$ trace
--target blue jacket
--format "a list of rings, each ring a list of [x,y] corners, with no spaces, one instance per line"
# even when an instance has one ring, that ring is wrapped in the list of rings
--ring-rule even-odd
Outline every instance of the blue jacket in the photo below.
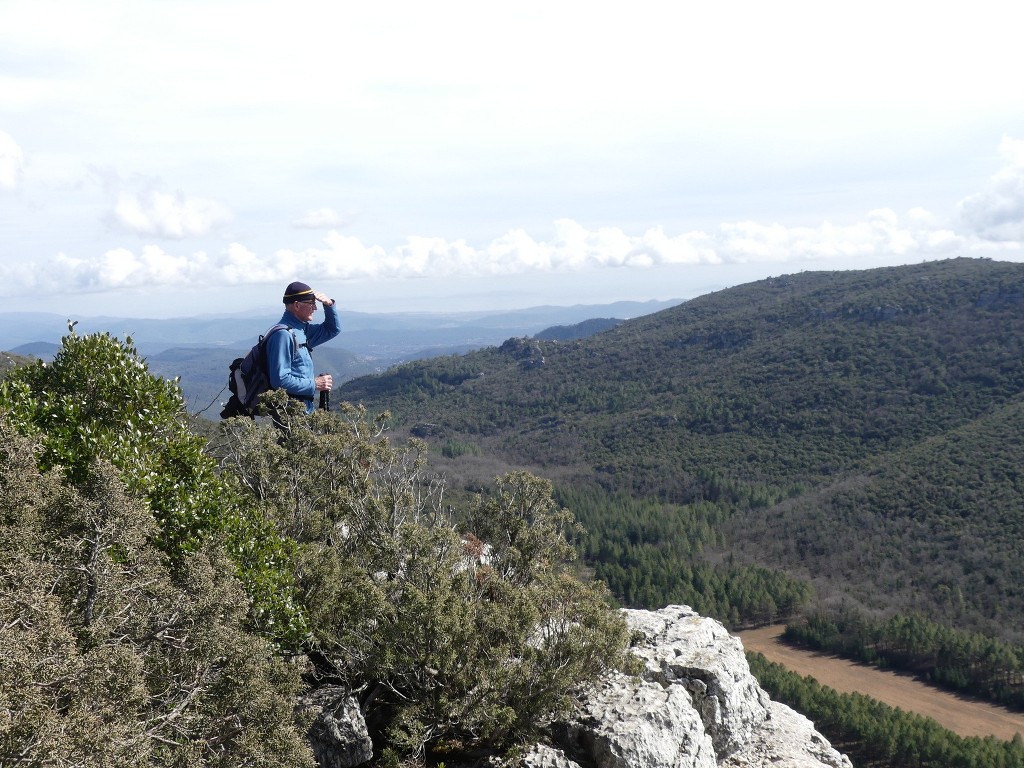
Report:
[[[273,388],[284,388],[290,396],[306,401],[306,412],[312,412],[315,408],[315,369],[309,350],[337,336],[340,331],[340,317],[336,301],[333,305],[324,307],[325,318],[323,323],[303,323],[286,309],[279,323],[288,326],[288,330],[271,333],[267,341],[267,358],[270,383]]]

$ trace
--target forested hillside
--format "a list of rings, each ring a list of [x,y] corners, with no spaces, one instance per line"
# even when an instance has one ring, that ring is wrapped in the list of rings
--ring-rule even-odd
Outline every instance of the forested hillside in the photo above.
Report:
[[[344,398],[387,407],[403,422],[429,421],[443,425],[450,433],[471,436],[517,460],[594,469],[606,485],[652,491],[680,501],[718,496],[718,477],[750,487],[784,487],[787,492],[824,479],[882,451],[905,446],[965,423],[1019,393],[1024,385],[1024,266],[972,260],[956,260],[917,266],[855,272],[811,273],[770,279],[711,294],[572,344],[518,340],[475,353],[401,366],[382,376],[354,380],[342,388]]]
[[[393,413],[399,426],[426,434],[451,456],[494,456],[543,471],[569,490],[593,487],[677,506],[680,515],[710,503],[715,534],[674,564],[697,557],[718,570],[763,566],[814,585],[822,600],[852,600],[869,610],[914,607],[1018,640],[1024,624],[1018,528],[1024,509],[1024,446],[1019,438],[1024,370],[1024,265],[957,258],[914,266],[851,272],[807,273],[769,279],[704,296],[580,341],[560,343],[512,338],[497,348],[409,365],[345,384],[339,397]],[[664,571],[673,568],[670,515],[618,516],[613,502],[598,500],[574,510],[585,525],[604,520],[588,546],[589,560],[628,603],[670,602],[702,591],[693,584],[671,586]],[[451,471],[471,483],[483,482],[472,462],[453,463]],[[728,621],[739,601],[725,597],[711,613]],[[737,617],[756,621],[762,610]]]
[[[904,450],[878,456],[865,471],[853,473],[827,486],[764,510],[742,510],[733,517],[727,530],[732,552],[745,561],[788,567],[799,565],[806,574],[827,574],[829,579],[845,582],[861,604],[874,605],[882,594],[890,606],[912,611],[925,606],[954,626],[968,626],[1019,640],[1024,621],[1024,548],[1024,445],[1024,404],[1019,397],[948,433],[927,438]]]

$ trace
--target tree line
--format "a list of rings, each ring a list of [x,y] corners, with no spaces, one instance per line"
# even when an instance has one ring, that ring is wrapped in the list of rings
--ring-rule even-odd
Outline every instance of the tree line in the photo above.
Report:
[[[558,500],[574,511],[587,533],[576,541],[582,560],[593,572],[594,577],[606,583],[609,589],[626,607],[656,609],[668,604],[687,604],[702,614],[715,617],[732,629],[780,622],[797,615],[813,596],[812,586],[777,569],[710,561],[706,557],[708,550],[724,548],[723,525],[730,513],[725,505],[708,501],[684,504],[635,499],[623,493],[610,494],[599,488],[579,485],[572,487],[558,486]]]
[[[860,694],[841,693],[820,684],[811,677],[803,677],[787,671],[783,666],[767,661],[762,655],[748,652],[747,657],[751,670],[761,685],[775,699],[790,706],[813,720],[817,729],[831,741],[832,745],[849,756],[856,766],[874,766],[878,768],[903,768],[923,766],[942,766],[946,768],[1019,768],[1024,765],[1024,741],[1018,733],[1010,742],[990,737],[962,737],[942,727],[932,719],[905,712]]]
[[[1024,648],[986,635],[945,626],[916,613],[874,618],[850,606],[830,611],[820,610],[808,613],[802,620],[787,625],[784,637],[789,641],[819,650],[825,650],[853,659],[885,668],[913,673],[934,684],[959,693],[964,693],[1024,711]]]

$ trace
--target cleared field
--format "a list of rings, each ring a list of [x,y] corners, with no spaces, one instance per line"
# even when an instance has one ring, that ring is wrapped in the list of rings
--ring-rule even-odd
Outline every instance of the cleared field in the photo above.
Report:
[[[895,707],[930,717],[946,728],[962,736],[994,736],[1008,741],[1017,733],[1024,735],[1024,714],[945,692],[909,677],[849,661],[830,655],[791,647],[781,641],[782,625],[737,633],[745,649],[761,653],[770,661],[777,663],[802,676],[812,676],[820,683],[843,693],[858,692]]]

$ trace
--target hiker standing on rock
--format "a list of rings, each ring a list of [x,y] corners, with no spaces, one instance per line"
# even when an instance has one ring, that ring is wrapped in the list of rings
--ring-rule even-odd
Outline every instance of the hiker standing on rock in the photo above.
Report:
[[[317,392],[329,392],[333,384],[332,377],[328,374],[315,375],[310,350],[338,335],[340,331],[340,318],[335,301],[321,292],[316,292],[306,284],[298,281],[290,283],[284,293],[283,299],[285,310],[279,322],[288,327],[289,333],[272,333],[267,340],[267,359],[268,375],[271,387],[284,389],[291,397],[305,402],[307,414],[317,408],[314,399]],[[323,323],[310,323],[317,309],[318,300],[324,306],[325,318]]]

